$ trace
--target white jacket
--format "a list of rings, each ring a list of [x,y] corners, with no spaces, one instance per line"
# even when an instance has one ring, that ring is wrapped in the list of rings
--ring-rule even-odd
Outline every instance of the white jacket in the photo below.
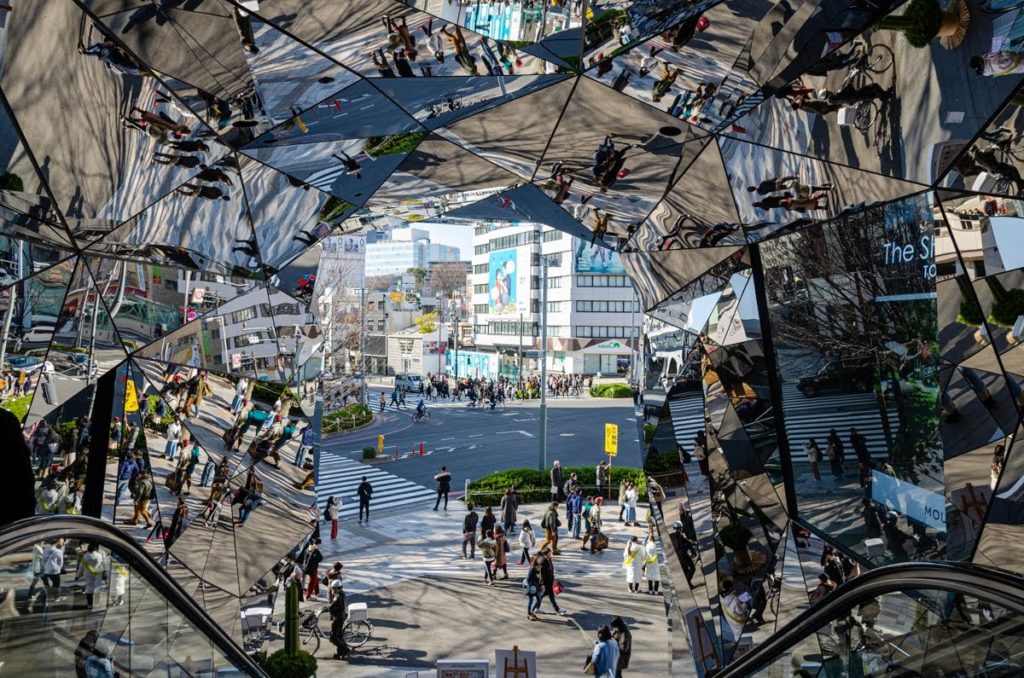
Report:
[[[632,487],[626,491],[625,496],[625,505],[630,508],[636,509],[637,505],[638,495],[636,489]]]
[[[47,545],[43,552],[42,559],[43,573],[49,575],[59,575],[63,569],[64,557],[63,550],[51,545]]]
[[[530,528],[521,529],[519,536],[519,542],[522,547],[529,550],[534,548],[536,544],[536,539],[531,526]]]

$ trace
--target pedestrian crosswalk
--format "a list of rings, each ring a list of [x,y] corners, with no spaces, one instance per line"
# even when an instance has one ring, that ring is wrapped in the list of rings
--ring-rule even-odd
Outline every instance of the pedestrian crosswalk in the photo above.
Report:
[[[841,393],[808,398],[797,389],[796,384],[784,384],[782,409],[793,462],[808,462],[802,443],[813,437],[824,454],[826,444],[825,440],[834,427],[844,443],[844,452],[848,459],[854,458],[849,441],[849,429],[854,426],[865,438],[872,458],[889,458],[889,452],[883,420],[874,393]],[[705,427],[702,391],[689,391],[669,399],[669,405],[676,441],[688,451],[692,451],[694,438]],[[889,407],[885,414],[893,439],[899,433],[898,414],[895,407]]]
[[[844,443],[844,453],[848,460],[855,457],[849,441],[849,429],[854,426],[865,438],[872,458],[889,458],[889,452],[882,416],[874,393],[841,393],[808,398],[797,389],[796,384],[783,384],[783,413],[793,461],[807,462],[807,456],[803,448],[803,442],[813,437],[824,454],[826,444],[825,440],[834,427]],[[894,439],[899,429],[898,414],[895,407],[889,407],[885,413]]]
[[[698,432],[705,430],[704,402],[702,390],[686,391],[669,399],[669,406],[677,443],[689,452],[693,452],[694,440]]]
[[[366,476],[373,489],[370,507],[373,512],[425,502],[435,497],[435,491],[422,486],[373,466],[350,459],[325,453],[321,455],[319,465],[317,491],[318,504],[322,511],[329,496],[342,499],[341,519],[358,515],[358,502],[356,491],[362,477]]]

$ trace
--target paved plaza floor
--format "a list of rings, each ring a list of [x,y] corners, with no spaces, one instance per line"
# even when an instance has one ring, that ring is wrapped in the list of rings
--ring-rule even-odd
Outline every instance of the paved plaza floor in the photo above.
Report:
[[[665,599],[660,596],[627,592],[621,552],[632,533],[644,538],[646,529],[625,527],[616,521],[618,510],[614,504],[605,509],[605,531],[611,541],[608,551],[594,556],[580,549],[578,541],[562,538],[560,555],[555,559],[556,577],[567,589],[557,600],[569,615],[558,617],[546,599],[535,622],[525,618],[526,597],[521,584],[527,568],[518,565],[518,530],[510,541],[509,580],[499,580],[493,588],[484,584],[480,553],[475,560],[461,559],[461,532],[465,506],[461,501],[451,501],[448,511],[433,512],[430,505],[411,510],[394,510],[375,516],[367,527],[343,519],[338,541],[323,540],[324,567],[339,560],[343,563],[347,602],[367,602],[374,627],[374,637],[344,662],[329,659],[334,649],[324,641],[317,655],[320,665],[318,675],[372,676],[418,674],[431,677],[437,659],[493,658],[496,647],[536,651],[539,676],[562,676],[581,672],[585,656],[591,651],[598,628],[619,614],[633,631],[633,650],[629,674],[645,676],[667,675],[669,659]],[[522,506],[517,517],[539,527],[545,504]],[[319,607],[324,601],[307,601],[303,607]],[[326,631],[329,621],[324,617],[321,624]]]

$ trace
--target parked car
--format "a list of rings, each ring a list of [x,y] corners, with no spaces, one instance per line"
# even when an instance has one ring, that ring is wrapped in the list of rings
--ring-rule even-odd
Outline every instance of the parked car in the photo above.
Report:
[[[846,363],[832,359],[823,365],[814,376],[800,378],[797,388],[807,397],[813,397],[821,393],[836,392],[842,393],[857,392],[866,392],[871,390],[874,380],[874,371],[871,365],[863,363]]]
[[[423,379],[420,375],[401,373],[396,374],[394,384],[396,388],[405,387],[410,391],[419,393],[423,393],[424,387]]]
[[[41,369],[46,373],[51,374],[54,372],[54,366],[51,361],[47,361],[35,356],[10,355],[6,361],[6,367],[15,371],[21,371],[30,374]]]

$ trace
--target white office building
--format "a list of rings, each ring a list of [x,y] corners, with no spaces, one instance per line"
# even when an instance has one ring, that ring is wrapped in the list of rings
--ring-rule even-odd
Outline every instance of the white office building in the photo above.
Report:
[[[461,257],[461,249],[439,243],[431,242],[429,232],[422,229],[408,227],[392,229],[385,237],[372,242],[367,242],[365,255],[366,265],[365,272],[366,276],[397,275],[404,273],[411,268],[427,269],[431,262],[450,261],[459,261]]]
[[[540,371],[541,288],[541,255],[556,263],[548,266],[548,371],[555,374],[626,375],[642,315],[632,284],[617,253],[551,228],[533,224],[486,224],[474,225],[472,291],[475,351],[459,351],[459,375],[492,377],[499,373],[515,375],[521,354],[523,373],[529,375]]]

